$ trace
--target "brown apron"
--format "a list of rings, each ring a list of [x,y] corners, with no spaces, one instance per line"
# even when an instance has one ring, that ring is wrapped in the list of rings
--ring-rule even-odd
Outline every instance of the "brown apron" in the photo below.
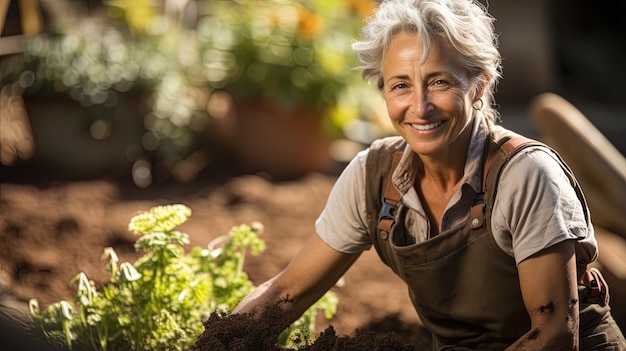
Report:
[[[515,134],[492,136],[486,147],[485,168],[492,170],[484,181],[483,192],[479,194],[466,222],[421,243],[407,245],[404,221],[406,209],[400,201],[399,194],[406,192],[413,184],[411,177],[392,196],[388,180],[399,158],[391,155],[400,155],[406,144],[399,138],[388,138],[371,146],[367,162],[366,195],[368,210],[368,224],[373,243],[380,257],[407,285],[412,303],[425,327],[432,333],[434,350],[447,349],[451,346],[480,350],[502,350],[514,342],[530,329],[530,319],[524,305],[520,290],[517,269],[514,259],[499,248],[490,230],[491,210],[499,174],[504,165],[513,154],[521,149],[517,147],[522,141],[528,145],[544,145],[535,141],[518,138],[514,145],[503,143]],[[582,303],[586,291],[584,287],[580,289],[581,350],[591,350],[600,340],[596,338],[583,345],[585,338],[596,333],[601,324],[611,319],[608,305]],[[576,181],[563,162],[564,167],[584,204],[584,199]],[[581,277],[587,264],[579,261],[578,267]],[[619,338],[621,333],[613,321],[613,329],[617,328],[617,335],[608,339]]]

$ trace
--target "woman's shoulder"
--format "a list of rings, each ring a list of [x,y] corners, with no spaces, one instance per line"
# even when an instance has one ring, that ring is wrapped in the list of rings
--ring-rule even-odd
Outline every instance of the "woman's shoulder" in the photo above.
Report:
[[[569,168],[556,152],[546,145],[536,144],[525,148],[512,157],[509,163],[509,167],[517,168],[518,171],[537,172],[547,175],[555,174],[555,172],[561,174],[564,170]]]

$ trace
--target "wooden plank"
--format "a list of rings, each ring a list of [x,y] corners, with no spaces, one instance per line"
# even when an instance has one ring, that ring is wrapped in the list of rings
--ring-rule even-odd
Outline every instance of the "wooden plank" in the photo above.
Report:
[[[43,24],[41,11],[37,0],[19,0],[18,2],[21,15],[22,29],[22,33],[27,36],[37,34],[41,32],[43,28]]]
[[[530,104],[530,116],[545,142],[559,152],[563,158],[571,168],[583,189],[590,209],[593,222],[597,225],[626,238],[626,159],[578,109],[562,97],[552,93],[544,93],[534,98]]]

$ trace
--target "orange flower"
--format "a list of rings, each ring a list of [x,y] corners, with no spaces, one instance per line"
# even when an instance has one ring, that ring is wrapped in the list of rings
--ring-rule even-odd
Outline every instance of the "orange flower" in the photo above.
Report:
[[[298,11],[298,16],[297,29],[298,36],[305,40],[310,41],[314,39],[322,32],[323,28],[323,21],[320,16],[309,9],[303,6],[299,6]]]
[[[348,0],[348,7],[354,11],[362,18],[372,15],[374,10],[378,7],[378,3],[372,0]]]

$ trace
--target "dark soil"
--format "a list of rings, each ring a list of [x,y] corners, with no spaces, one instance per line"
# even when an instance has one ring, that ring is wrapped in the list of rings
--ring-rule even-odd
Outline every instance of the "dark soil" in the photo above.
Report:
[[[205,323],[205,330],[189,351],[214,351],[283,350],[275,345],[275,341],[282,330],[289,325],[289,319],[281,309],[279,304],[267,307],[259,317],[253,317],[253,313],[226,316],[213,313]],[[414,344],[408,344],[396,331],[378,332],[366,326],[356,329],[353,335],[338,336],[334,327],[330,325],[306,346],[299,349],[308,351],[349,350],[359,351],[364,350],[389,350],[406,351],[429,350],[427,332],[421,333],[424,338],[420,343],[421,348]]]

